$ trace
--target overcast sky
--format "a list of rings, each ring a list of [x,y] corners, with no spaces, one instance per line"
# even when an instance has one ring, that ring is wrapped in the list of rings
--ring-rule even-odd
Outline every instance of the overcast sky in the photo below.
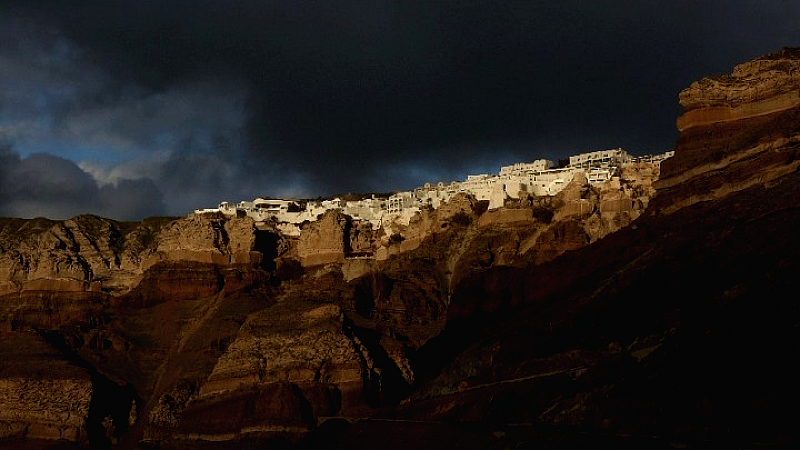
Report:
[[[412,188],[427,182],[459,180],[472,173],[497,172],[501,165],[544,158],[557,159],[585,151],[621,147],[636,155],[671,150],[677,136],[678,92],[700,77],[729,72],[735,64],[800,43],[800,2],[796,0],[485,1],[342,0],[334,1],[271,0],[2,0],[0,7],[0,216],[67,218],[85,212],[120,219],[137,219],[150,215],[182,215],[197,208],[262,196],[313,197],[349,192],[392,191]]]

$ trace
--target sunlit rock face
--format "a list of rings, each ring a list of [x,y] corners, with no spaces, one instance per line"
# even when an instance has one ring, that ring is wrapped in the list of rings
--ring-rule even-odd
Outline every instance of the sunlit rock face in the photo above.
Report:
[[[277,232],[257,229],[253,221],[246,218],[216,218],[212,216],[193,216],[181,219],[155,218],[133,223],[122,223],[94,216],[80,216],[61,222],[44,219],[0,219],[0,295],[32,291],[101,292],[114,295],[125,294],[140,282],[145,271],[156,263],[166,261],[193,262],[215,264],[240,264],[259,265],[263,260],[265,251],[259,240],[271,241],[266,257],[270,259],[274,258],[276,239],[265,235],[277,236]]]
[[[257,237],[258,231],[252,219],[246,218],[216,218],[203,215],[197,215],[172,222],[159,234],[156,253],[148,263],[161,260],[172,261],[192,261],[204,263],[223,264],[258,264],[262,262],[262,254],[257,251]]]
[[[350,227],[349,218],[336,210],[327,212],[317,221],[312,223],[302,231],[297,248],[297,252],[301,262],[305,266],[323,265],[329,263],[340,263],[344,261],[346,249],[346,238]]]
[[[420,363],[414,357],[438,338],[452,320],[491,312],[510,304],[503,296],[481,296],[488,289],[512,282],[512,278],[485,283],[481,273],[494,268],[516,268],[545,263],[598,240],[635,220],[652,195],[651,182],[657,175],[657,165],[623,169],[622,177],[598,188],[579,176],[556,197],[523,196],[492,212],[470,195],[462,194],[437,209],[424,210],[407,225],[391,224],[375,231],[370,224],[333,211],[304,226],[299,239],[283,236],[268,224],[255,224],[251,219],[208,214],[125,223],[84,215],[66,221],[0,219],[0,329],[7,343],[34,340],[50,354],[40,370],[7,372],[0,361],[0,433],[10,439],[65,439],[97,447],[224,441],[233,446],[302,436],[327,417],[370,414],[403,401],[420,384]],[[6,353],[15,360],[32,360],[30,345],[9,345]],[[64,375],[59,379],[42,375],[52,370]]]
[[[681,132],[674,156],[662,163],[660,180],[654,185],[658,191],[657,210],[668,213],[699,202],[722,198],[730,194],[758,185],[766,185],[795,171],[800,165],[797,156],[800,140],[797,124],[800,113],[800,49],[785,49],[779,52],[736,66],[730,75],[707,78],[693,84],[680,94],[680,102],[686,111],[678,120],[678,127]]]
[[[677,119],[677,126],[680,132],[696,127],[757,117],[787,110],[800,106],[800,73],[797,69],[800,65],[800,53],[798,49],[786,48],[780,52],[772,54],[735,66],[731,74],[705,78],[694,83],[679,94],[680,102],[686,112]]]
[[[448,355],[447,362],[431,362],[430,374],[405,402],[386,416],[425,423],[473,423],[510,424],[498,439],[495,428],[474,434],[512,448],[534,448],[544,441],[556,448],[625,448],[632,445],[631,436],[648,436],[648,446],[693,447],[700,441],[735,446],[796,446],[798,437],[793,414],[785,413],[782,405],[800,400],[796,380],[784,368],[787,361],[800,357],[798,299],[798,281],[800,242],[795,231],[800,224],[800,178],[798,171],[800,116],[794,96],[798,88],[798,50],[788,49],[737,67],[731,76],[697,82],[680,96],[687,112],[679,122],[681,132],[674,157],[661,163],[661,178],[651,177],[638,188],[658,189],[654,199],[637,206],[637,219],[589,244],[578,244],[590,235],[578,218],[620,210],[625,206],[575,180],[560,199],[571,206],[551,205],[551,223],[521,242],[538,242],[527,250],[528,264],[491,265],[503,255],[485,240],[475,239],[484,268],[461,278],[449,295],[448,323],[437,349]],[[336,444],[342,446],[364,435],[401,437],[407,430],[388,424],[354,424]],[[560,245],[546,245],[554,237]]]
[[[386,417],[417,421],[469,421],[575,427],[592,433],[685,436],[698,440],[721,437],[721,425],[735,413],[752,420],[751,437],[775,418],[781,392],[796,400],[787,376],[770,377],[752,369],[732,378],[737,362],[775,369],[779,355],[797,356],[795,306],[780,300],[777,287],[797,288],[786,274],[796,273],[797,179],[800,112],[791,95],[797,91],[798,51],[788,50],[737,67],[731,76],[699,82],[680,94],[685,109],[675,156],[661,163],[642,161],[627,165],[605,185],[594,185],[578,175],[556,196],[519,195],[495,210],[465,193],[436,209],[425,209],[407,223],[387,223],[379,230],[335,210],[304,226],[298,238],[283,236],[270,226],[244,218],[206,215],[125,223],[84,215],[67,221],[0,219],[0,437],[65,439],[98,447],[263,447],[276,440],[288,446],[330,417]],[[757,378],[768,394],[734,388],[748,384],[746,378]],[[761,288],[772,301],[759,303]]]
[[[338,305],[330,303],[311,303],[300,301],[286,301],[264,310],[250,315],[235,339],[220,358],[206,381],[201,385],[198,396],[188,404],[183,414],[182,426],[184,433],[207,434],[208,415],[213,411],[218,415],[227,408],[225,416],[240,418],[232,421],[217,421],[215,428],[236,434],[252,432],[279,432],[290,428],[299,429],[316,425],[312,418],[335,415],[343,408],[348,408],[360,403],[363,385],[362,361],[354,342],[345,334]],[[247,402],[262,404],[257,411],[247,411]],[[203,418],[199,425],[193,417]],[[310,407],[310,411],[305,411],[303,405]]]

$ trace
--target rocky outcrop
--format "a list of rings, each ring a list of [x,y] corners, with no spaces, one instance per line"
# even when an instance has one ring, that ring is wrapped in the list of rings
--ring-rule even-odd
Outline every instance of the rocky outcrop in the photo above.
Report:
[[[3,239],[0,249],[0,295],[39,291],[74,292],[101,292],[118,295],[128,292],[140,282],[145,271],[159,262],[168,261],[195,262],[211,264],[244,264],[257,265],[263,263],[265,251],[259,245],[259,240],[278,233],[257,229],[251,218],[223,218],[204,215],[177,219],[148,219],[135,224],[121,223],[93,216],[81,216],[61,222],[40,220],[1,219],[0,235]],[[274,247],[266,257],[275,257]],[[277,240],[272,238],[273,248]]]
[[[7,346],[6,357],[25,359],[32,369],[7,373],[4,361],[0,361],[0,380],[4,380],[0,420],[4,435],[82,441],[88,438],[92,446],[108,446],[129,430],[128,415],[137,413],[131,406],[134,389],[145,398],[139,405],[145,418],[158,408],[158,399],[174,388],[175,380],[187,380],[195,384],[198,377],[207,377],[219,355],[250,311],[270,306],[270,261],[289,247],[272,229],[255,227],[252,220],[209,216],[178,219],[149,219],[136,223],[123,223],[92,216],[81,216],[65,221],[0,219],[0,331],[13,336],[26,336],[32,328],[54,335],[59,345],[40,342],[35,349],[28,345]],[[98,391],[104,408],[94,407],[94,411],[111,411],[104,426],[105,415],[83,426],[77,422],[86,418],[84,407]],[[63,370],[63,357],[111,374],[112,381],[91,370],[91,382],[86,372],[74,368]],[[40,367],[33,356],[39,352],[47,355]],[[187,367],[182,361],[192,355],[197,363]],[[95,378],[103,382],[100,392],[94,384]],[[135,428],[141,437],[143,424]]]
[[[346,258],[363,257],[373,257],[379,237],[380,230],[373,230],[370,222],[358,220],[346,215],[337,210],[331,210],[322,215],[317,221],[308,224],[301,230],[297,245],[297,256],[304,267],[323,266],[321,265],[343,263]]]
[[[32,333],[0,333],[0,440],[11,438],[62,439],[73,441],[87,440],[87,425],[93,393],[93,386],[89,374],[66,361],[40,338]]]
[[[730,75],[706,78],[694,83],[679,94],[680,102],[686,112],[677,119],[678,131],[684,131],[694,127],[711,125],[717,123],[742,120],[784,111],[800,106],[800,50],[787,48],[780,52],[735,66]]]
[[[219,360],[208,380],[200,389],[200,398],[260,385],[282,382],[297,384],[322,383],[337,388],[346,404],[353,404],[359,399],[361,386],[361,366],[353,345],[344,333],[339,306],[335,304],[311,304],[296,301],[288,303],[283,302],[261,312],[251,315],[241,329],[236,339]]]
[[[263,254],[256,251],[257,242],[257,229],[253,220],[249,218],[217,218],[207,215],[194,215],[189,217],[172,222],[159,234],[156,254],[147,261],[145,265],[151,265],[158,261],[190,261],[214,264],[261,264]]]
[[[800,49],[785,49],[780,52],[737,66],[731,75],[705,79],[692,85],[681,93],[680,100],[685,112],[678,122],[681,133],[676,148],[675,156],[663,162],[661,176],[655,187],[658,191],[656,209],[666,214],[703,201],[719,199],[754,186],[769,184],[797,170],[800,165],[797,152],[800,147],[800,135],[796,126],[800,112]]]
[[[422,243],[435,234],[445,232],[453,226],[462,227],[469,225],[476,221],[478,216],[475,211],[479,209],[479,202],[470,194],[462,193],[455,196],[435,210],[429,209],[422,210],[412,218],[407,226],[389,222],[383,225],[384,232],[375,254],[376,258],[380,260],[387,260],[390,256],[413,251],[420,247]]]
[[[662,163],[662,178],[652,185],[643,181],[641,189],[659,188],[656,198],[628,211],[637,221],[587,245],[578,241],[594,240],[586,225],[625,208],[614,197],[634,202],[640,194],[620,177],[619,183],[593,190],[576,181],[560,199],[578,206],[561,209],[555,204],[552,223],[536,234],[537,243],[527,255],[547,254],[547,242],[575,243],[577,249],[517,266],[492,267],[464,278],[449,296],[448,314],[454,319],[436,344],[452,351],[448,360],[430,371],[436,374],[417,389],[410,400],[385,416],[395,419],[431,423],[505,423],[502,446],[524,448],[539,446],[542,439],[558,448],[620,448],[641,445],[632,441],[646,435],[647,446],[694,447],[700,442],[738,447],[796,446],[798,435],[791,416],[781,406],[800,399],[795,380],[784,371],[786,362],[798,356],[798,300],[785,292],[796,292],[800,241],[793,230],[800,224],[800,179],[796,168],[800,115],[794,107],[705,122],[698,122],[682,129],[674,157]],[[733,74],[750,77],[765,85],[768,96],[797,88],[794,75],[775,81],[782,68],[795,64],[796,51],[786,51],[760,59]],[[741,109],[749,100],[740,93],[720,91],[736,84],[730,79],[728,85],[701,83],[705,98]],[[399,438],[403,433],[389,423],[373,433],[382,440]],[[505,306],[507,313],[474,320],[476,313],[497,311]],[[537,430],[526,435],[519,432],[520,422]],[[350,428],[354,434],[366,432],[358,423]],[[471,315],[461,328],[449,326]]]
[[[388,222],[381,231],[335,210],[304,226],[299,238],[290,240],[248,219],[206,215],[126,224],[85,215],[66,221],[1,219],[0,230],[0,436],[62,438],[106,447],[260,447],[274,437],[284,446],[332,416],[365,417],[377,414],[412,421],[460,421],[559,426],[623,436],[686,436],[695,442],[725,438],[732,420],[761,442],[762,431],[782,421],[778,408],[799,398],[786,362],[797,356],[797,306],[782,291],[796,292],[798,181],[800,107],[791,106],[796,86],[796,52],[788,50],[736,69],[731,77],[695,84],[681,96],[687,112],[675,156],[661,164],[644,161],[623,166],[611,181],[598,187],[579,175],[557,196],[523,195],[492,212],[470,195],[459,195],[436,210],[425,209],[406,226]],[[381,422],[404,427],[413,422]]]
[[[482,293],[487,286],[475,287],[468,282],[475,274],[497,267],[517,267],[529,261],[543,263],[585,245],[622,223],[619,213],[628,211],[622,203],[609,204],[607,198],[628,199],[635,195],[625,180],[598,190],[579,178],[559,197],[528,198],[525,203],[490,212],[472,196],[460,195],[436,210],[423,210],[408,226],[373,230],[370,225],[333,211],[305,227],[296,241],[279,236],[268,225],[257,226],[250,219],[203,215],[174,220],[149,219],[139,223],[122,223],[85,215],[64,222],[14,219],[1,221],[0,266],[5,290],[0,307],[3,330],[18,333],[33,327],[50,331],[64,340],[62,351],[101,369],[119,386],[136,392],[123,395],[113,415],[96,418],[85,431],[75,432],[71,422],[30,425],[45,420],[32,413],[29,421],[10,419],[2,423],[7,435],[20,436],[42,427],[62,427],[47,436],[83,440],[87,433],[107,445],[119,439],[165,441],[177,439],[235,441],[280,433],[301,434],[316,426],[318,418],[400,403],[420,381],[414,357],[447,328],[448,321],[504,305],[489,298],[478,308],[464,307],[463,292]],[[58,385],[36,385],[41,376],[31,373],[7,380],[15,386],[38,386],[45,391],[59,389]],[[591,235],[588,223],[604,219],[600,232]],[[73,401],[70,419],[82,414],[81,406]],[[54,396],[53,408],[68,408]],[[127,416],[143,418],[123,425]],[[132,396],[138,407],[130,409]]]
[[[45,380],[26,378],[0,378],[0,438],[64,439],[71,441],[80,441],[87,438],[86,425],[92,394],[92,385],[88,379],[80,380]]]
[[[123,292],[136,284],[144,269],[143,263],[154,251],[158,233],[169,220],[149,219],[136,224],[121,223],[93,216],[79,216],[62,222],[50,221],[43,219],[24,220],[18,219],[3,219],[0,225],[2,244],[0,251],[0,295],[4,294],[38,290],[102,291],[112,293]]]
[[[348,235],[349,224],[346,216],[337,210],[327,212],[316,221],[310,224],[302,230],[297,247],[297,253],[302,265],[307,267],[344,261],[346,248],[345,239]]]
[[[153,427],[169,430],[171,439],[233,441],[254,435],[263,436],[284,433],[302,433],[315,426],[319,417],[329,417],[360,403],[363,387],[362,358],[350,337],[345,333],[340,309],[336,303],[312,302],[294,297],[250,315],[240,329],[235,339],[218,360],[209,376],[200,385],[196,393],[182,391],[163,397],[149,417]]]

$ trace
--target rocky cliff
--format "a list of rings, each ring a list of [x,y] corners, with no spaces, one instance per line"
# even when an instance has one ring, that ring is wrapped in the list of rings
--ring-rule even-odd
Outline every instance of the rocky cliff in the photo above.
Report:
[[[700,81],[679,95],[686,112],[678,121],[681,134],[673,157],[662,164],[655,197],[636,221],[588,246],[533,264],[492,268],[459,284],[450,297],[449,312],[461,311],[429,349],[419,355],[419,385],[408,402],[383,413],[384,423],[357,423],[336,434],[328,448],[353,448],[352,443],[377,442],[376,436],[402,438],[416,432],[439,442],[467,440],[464,447],[530,448],[546,442],[547,448],[624,448],[793,447],[798,441],[792,415],[781,406],[800,398],[800,392],[784,364],[800,356],[797,329],[800,318],[796,297],[799,241],[794,231],[800,223],[800,180],[797,169],[799,117],[796,104],[798,50],[787,49],[736,67],[731,75]],[[573,194],[570,198],[592,199],[592,193]]]
[[[32,333],[17,333],[2,332],[0,336],[0,439],[20,438],[25,437],[35,439],[63,439],[73,441],[86,440],[90,405],[93,394],[93,389],[90,374],[66,360],[40,337]]]
[[[664,201],[657,201],[657,210],[667,213],[703,201],[718,199],[750,187],[768,184],[794,172],[799,165],[795,154],[800,146],[800,136],[796,126],[800,112],[800,52],[796,49],[785,50],[736,66],[730,75],[702,79],[680,93],[680,102],[686,111],[678,120],[678,127],[681,131],[675,156],[664,162],[661,177],[655,186]]]
[[[250,219],[203,215],[177,219],[148,219],[139,223],[121,223],[93,216],[80,216],[66,221],[3,219],[0,234],[1,325],[10,337],[39,336],[60,358],[43,365],[43,372],[56,371],[60,361],[86,368],[83,375],[68,379],[69,386],[81,386],[84,404],[76,402],[65,423],[53,422],[41,414],[12,412],[35,407],[24,402],[5,399],[6,416],[0,415],[8,436],[89,439],[94,447],[133,445],[138,442],[276,439],[314,428],[319,418],[397,403],[413,389],[416,375],[411,357],[446,328],[448,319],[463,314],[449,310],[450,296],[464,280],[491,267],[519,265],[531,258],[540,263],[601,238],[635,218],[652,174],[652,170],[629,169],[624,178],[598,190],[579,177],[557,198],[528,198],[493,212],[466,194],[434,211],[423,211],[409,226],[377,230],[335,211],[304,227],[298,239],[288,239],[272,228],[255,225]],[[59,383],[41,384],[37,374],[29,378],[4,377],[7,393],[36,387],[58,390]],[[84,407],[100,402],[94,394],[121,391],[119,404],[92,407],[107,413],[89,416]],[[62,412],[66,403],[51,396],[53,407]]]
[[[610,182],[597,188],[578,176],[556,197],[522,196],[495,210],[465,194],[436,210],[424,210],[407,225],[388,223],[380,230],[334,211],[305,226],[296,240],[248,219],[207,215],[123,223],[86,215],[65,221],[0,219],[0,445],[46,448],[60,438],[89,448],[366,448],[441,447],[456,443],[465,448],[578,448],[692,447],[698,443],[741,446],[783,445],[795,442],[793,419],[779,411],[799,398],[790,362],[798,356],[796,300],[785,292],[797,291],[799,207],[797,157],[800,114],[792,96],[798,89],[798,51],[789,49],[740,66],[729,76],[702,80],[679,95],[684,108],[675,156],[661,164],[643,162],[627,166]]]
[[[249,219],[200,214],[180,219],[150,219],[137,223],[121,223],[93,216],[80,216],[66,221],[3,219],[0,229],[0,316],[10,339],[35,335],[60,358],[43,361],[41,371],[50,373],[66,362],[85,370],[63,382],[42,381],[39,376],[2,378],[6,391],[0,417],[6,436],[57,438],[89,442],[93,447],[126,446],[155,442],[289,440],[316,426],[318,419],[397,403],[410,393],[416,382],[415,354],[445,329],[449,320],[475,311],[450,307],[450,296],[475,274],[499,266],[520,266],[530,259],[540,263],[597,240],[634,220],[653,192],[648,189],[658,170],[652,166],[627,168],[618,179],[599,190],[579,176],[557,197],[526,197],[499,210],[485,211],[486,205],[465,194],[436,210],[423,211],[407,226],[388,225],[380,231],[333,210],[304,227],[299,238],[289,239],[267,225],[258,226]],[[70,391],[69,402],[50,394],[48,402],[67,419],[59,423],[22,400],[25,389],[58,390]],[[120,401],[110,404],[96,396],[117,391]]]

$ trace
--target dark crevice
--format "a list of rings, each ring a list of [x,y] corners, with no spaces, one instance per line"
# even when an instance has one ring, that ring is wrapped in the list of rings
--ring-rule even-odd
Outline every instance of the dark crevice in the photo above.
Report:
[[[278,250],[281,238],[277,233],[261,230],[255,230],[255,242],[253,250],[262,253],[263,257],[261,265],[264,270],[271,271],[276,269],[275,259],[278,255]]]
[[[90,446],[93,450],[110,448],[116,440],[127,432],[129,427],[129,421],[132,405],[140,405],[141,401],[134,388],[130,384],[120,385],[99,372],[96,368],[81,358],[65,341],[63,336],[56,331],[37,330],[42,337],[54,348],[62,354],[65,359],[87,371],[90,376],[93,390],[86,425],[86,429]],[[113,424],[113,429],[106,427]]]
[[[294,395],[296,396],[300,403],[300,410],[301,420],[311,428],[314,428],[316,425],[316,419],[313,412],[313,409],[310,403],[306,398],[298,385],[292,384],[291,388]]]
[[[380,345],[381,333],[373,330],[354,326],[350,319],[345,318],[345,332],[353,341],[355,337],[367,351],[372,362],[372,368],[367,367],[366,358],[362,354],[362,361],[365,371],[364,399],[370,407],[395,406],[410,395],[412,388],[405,379],[394,361],[389,356],[385,349]]]

